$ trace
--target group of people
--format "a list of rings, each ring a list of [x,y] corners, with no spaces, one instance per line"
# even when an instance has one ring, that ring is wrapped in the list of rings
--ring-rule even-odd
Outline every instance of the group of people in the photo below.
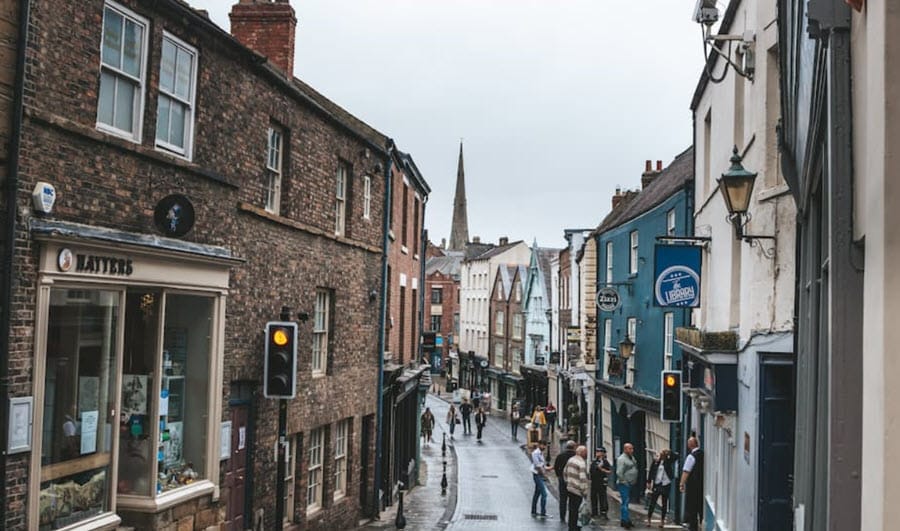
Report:
[[[569,531],[578,530],[595,516],[608,521],[607,485],[613,470],[612,464],[607,460],[605,447],[596,447],[594,459],[587,464],[587,447],[578,445],[573,441],[568,441],[564,450],[556,457],[552,467],[544,459],[547,443],[542,439],[531,453],[531,470],[535,486],[531,508],[532,516],[547,518],[546,501],[547,495],[546,478],[550,471],[554,472],[558,480],[560,519],[567,522]],[[697,438],[693,436],[687,442],[689,454],[685,460],[678,488],[685,493],[685,506],[684,521],[690,531],[697,531],[702,514],[702,497],[703,459]],[[646,487],[649,492],[649,501],[647,525],[652,526],[653,514],[658,501],[660,506],[659,528],[663,528],[668,507],[669,494],[675,475],[677,455],[665,448],[657,454],[647,473]],[[621,497],[620,524],[625,529],[633,528],[629,507],[632,487],[638,482],[639,466],[634,455],[634,445],[625,442],[622,453],[616,458],[615,471],[616,488]],[[590,517],[582,505],[586,499],[590,499]],[[536,512],[540,500],[540,513]]]
[[[456,425],[461,424],[465,434],[471,434],[472,431],[471,424],[473,413],[477,432],[477,440],[481,443],[483,430],[487,422],[487,415],[482,406],[475,406],[467,399],[463,399],[458,410],[455,405],[451,403],[446,417],[446,421],[449,427],[451,440],[455,432]]]

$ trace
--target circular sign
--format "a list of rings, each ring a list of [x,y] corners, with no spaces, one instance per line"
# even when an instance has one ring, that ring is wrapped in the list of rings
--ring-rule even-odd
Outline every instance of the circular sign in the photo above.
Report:
[[[700,282],[699,275],[691,268],[681,265],[674,265],[662,271],[657,278],[655,285],[655,293],[658,303],[662,306],[689,307],[699,307],[699,286]]]
[[[598,290],[596,298],[596,305],[601,311],[612,312],[616,310],[621,305],[621,299],[616,289],[611,287],[605,287]]]
[[[70,249],[66,248],[61,248],[58,254],[58,267],[61,272],[69,272],[74,262],[74,258],[73,254]]]
[[[157,204],[154,211],[154,223],[158,230],[167,236],[174,237],[181,237],[188,233],[193,227],[195,219],[195,215],[194,208],[188,198],[180,194],[172,194],[161,199]]]
[[[486,360],[481,360],[480,362],[480,366],[483,368],[487,368],[488,366],[488,361]]]

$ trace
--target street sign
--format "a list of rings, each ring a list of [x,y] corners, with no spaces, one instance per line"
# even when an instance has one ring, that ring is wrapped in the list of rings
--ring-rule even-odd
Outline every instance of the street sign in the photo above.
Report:
[[[596,298],[596,304],[600,311],[609,312],[615,311],[621,305],[621,299],[616,289],[612,287],[603,287],[598,290]]]
[[[701,248],[696,246],[676,245],[657,245],[655,249],[655,258],[654,305],[664,307],[700,307],[700,280],[702,259]]]

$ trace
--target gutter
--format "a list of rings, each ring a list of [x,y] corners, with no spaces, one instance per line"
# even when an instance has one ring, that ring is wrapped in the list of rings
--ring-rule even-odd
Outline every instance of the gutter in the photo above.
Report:
[[[375,433],[376,439],[373,500],[375,505],[373,516],[377,519],[381,511],[382,501],[379,495],[382,480],[381,473],[383,455],[383,440],[382,431],[384,378],[385,328],[387,319],[388,255],[390,225],[390,214],[392,206],[392,155],[394,148],[394,141],[389,141],[386,148],[385,167],[385,194],[383,218],[382,275],[381,298],[381,307],[379,319],[378,344],[377,404]]]
[[[19,33],[16,53],[15,78],[11,134],[9,150],[9,172],[6,182],[7,215],[5,219],[7,247],[3,259],[2,278],[0,278],[0,292],[4,298],[0,309],[0,397],[3,402],[0,406],[0,471],[0,478],[6,479],[6,471],[7,458],[6,451],[8,440],[7,425],[9,386],[9,351],[10,345],[12,292],[14,281],[13,268],[17,219],[17,195],[19,183],[19,158],[24,102],[24,86],[25,66],[28,37],[28,24],[30,16],[30,0],[20,0],[19,7],[18,27]],[[0,528],[5,528],[7,502],[6,489],[0,489]]]

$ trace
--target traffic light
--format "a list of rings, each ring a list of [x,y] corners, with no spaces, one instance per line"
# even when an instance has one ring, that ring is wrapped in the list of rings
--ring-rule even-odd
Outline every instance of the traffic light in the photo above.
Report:
[[[665,422],[681,422],[682,418],[682,376],[680,371],[662,371],[661,378],[662,379],[661,386],[661,420]]]
[[[264,373],[264,397],[269,398],[294,398],[296,394],[296,374],[297,340],[298,327],[296,323],[275,321],[266,324],[265,360]]]

